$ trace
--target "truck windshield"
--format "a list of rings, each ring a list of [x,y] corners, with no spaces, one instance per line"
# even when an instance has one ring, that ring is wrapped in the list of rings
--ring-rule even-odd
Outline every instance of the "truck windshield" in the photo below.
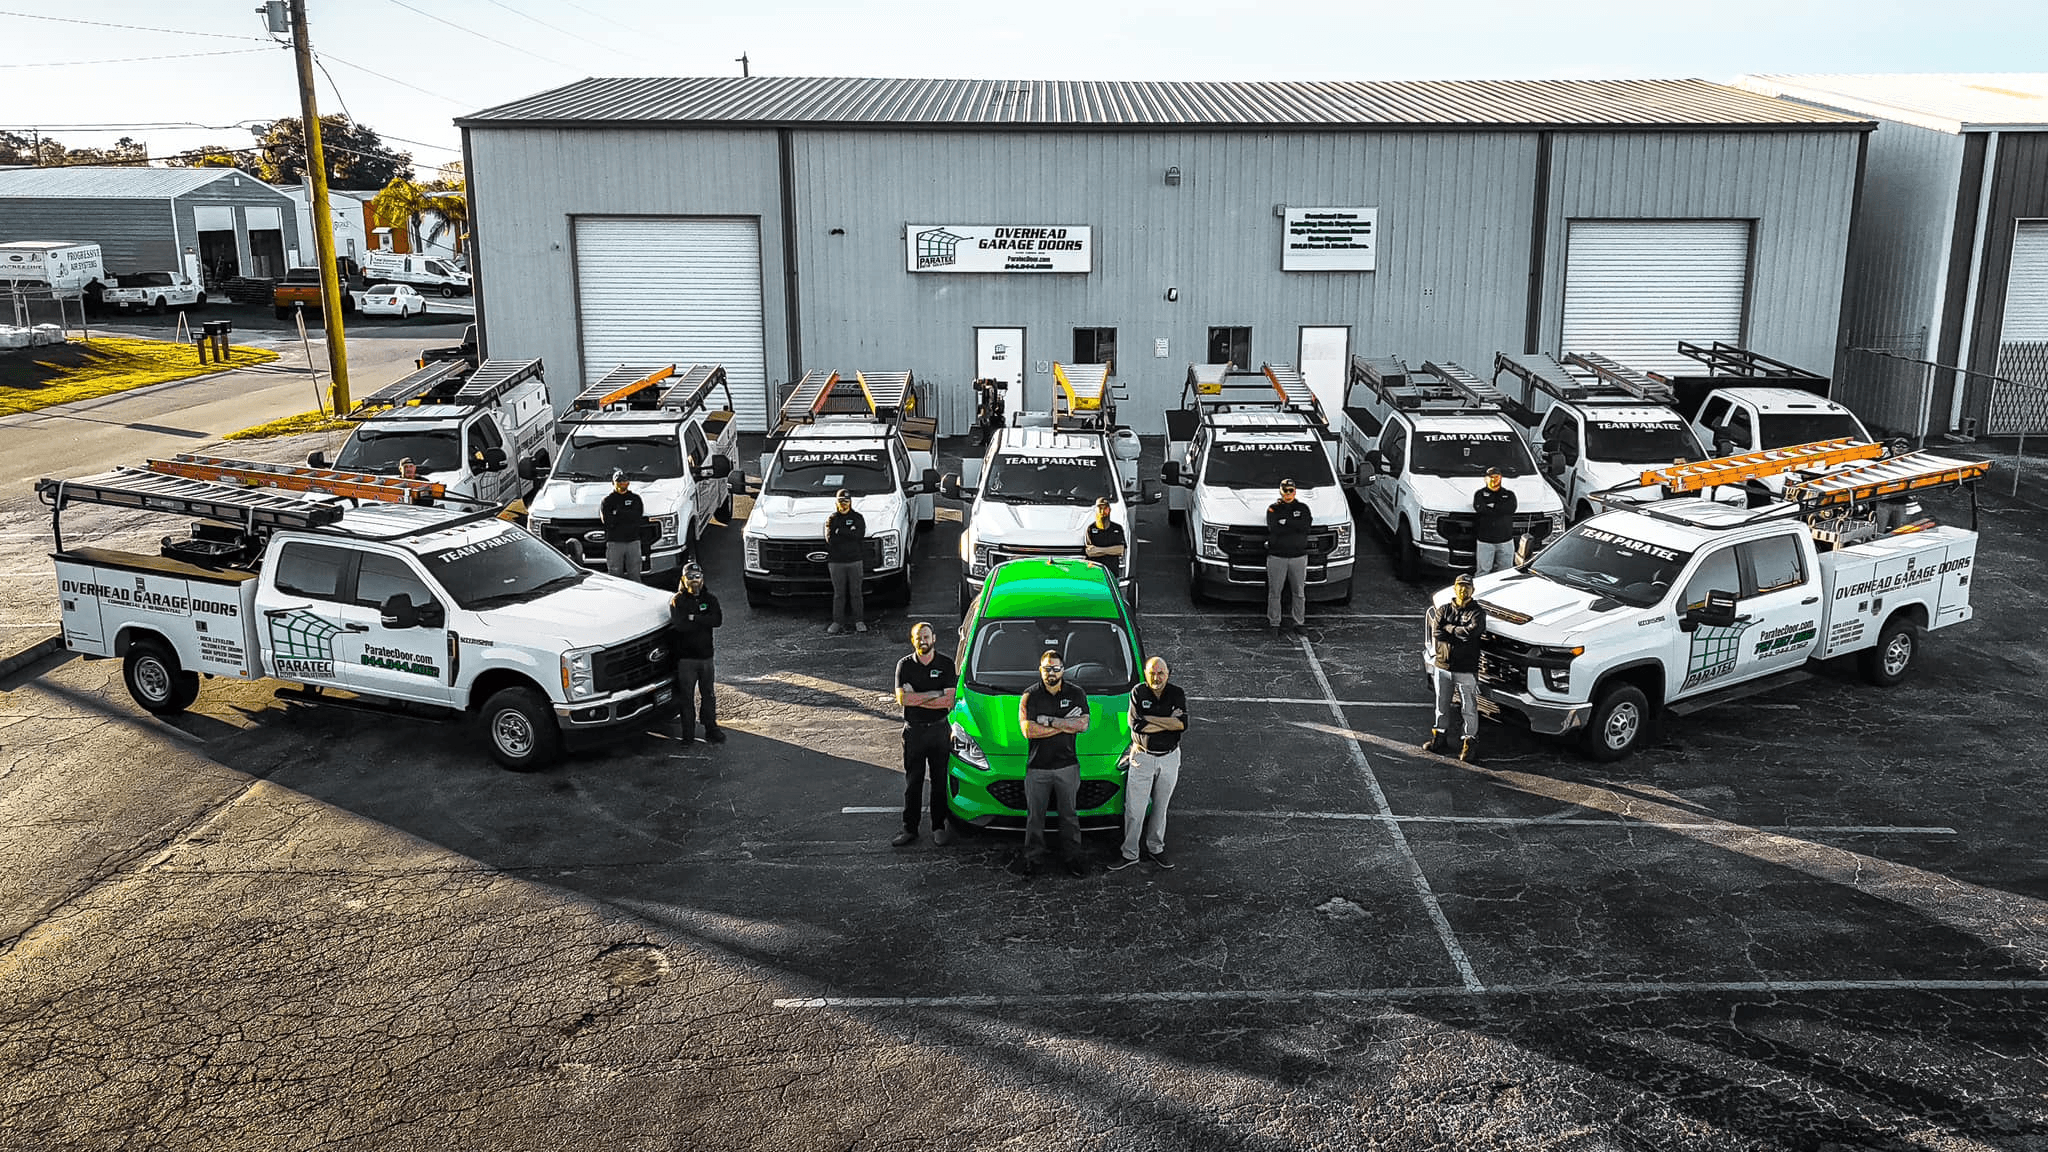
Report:
[[[615,469],[622,470],[631,481],[644,481],[680,477],[684,472],[679,444],[673,439],[633,439],[581,436],[570,438],[550,478],[566,480],[610,480]]]
[[[460,546],[424,553],[422,557],[431,575],[466,609],[481,609],[528,599],[578,584],[590,573],[567,560],[561,553],[515,526],[497,535]]]
[[[1016,618],[985,621],[975,635],[964,678],[970,686],[991,693],[1020,694],[1039,682],[1038,662],[1045,651],[1059,652],[1064,663],[1066,678],[1094,694],[1123,694],[1135,681],[1127,635],[1117,621],[1096,619]]]
[[[1002,502],[1080,505],[1091,505],[1099,497],[1116,498],[1119,488],[1106,459],[1099,457],[1041,456],[1021,454],[998,456],[982,489],[985,495]]]
[[[1303,441],[1218,442],[1208,454],[1203,483],[1220,487],[1269,491],[1277,489],[1282,479],[1292,479],[1299,488],[1308,489],[1333,485],[1335,481],[1323,448],[1318,443]]]
[[[1534,474],[1534,465],[1524,440],[1504,429],[1497,432],[1438,432],[1417,430],[1414,436],[1414,454],[1411,468],[1415,473],[1449,477],[1482,477],[1489,468],[1499,468],[1504,476],[1513,477]]]
[[[881,448],[866,449],[816,450],[786,449],[776,455],[764,483],[764,493],[797,497],[829,497],[842,488],[854,496],[882,494],[894,491],[895,483],[885,454]]]
[[[1586,426],[1587,456],[1594,460],[1623,464],[1666,465],[1681,461],[1690,462],[1705,458],[1691,432],[1685,425],[1677,421],[1648,423],[1601,420],[1596,417],[1588,420]]]
[[[1651,607],[1664,597],[1692,554],[1617,534],[1589,525],[1579,525],[1566,533],[1528,564],[1529,570],[1558,582],[1637,607]]]
[[[1849,438],[1859,442],[1868,442],[1869,437],[1854,416],[1848,413],[1817,413],[1763,414],[1760,420],[1760,432],[1763,448],[1768,449],[1798,445],[1839,438]]]
[[[333,466],[338,470],[397,475],[400,460],[410,458],[421,474],[459,470],[462,459],[456,429],[399,429],[379,430],[366,426],[358,429],[337,455]]]

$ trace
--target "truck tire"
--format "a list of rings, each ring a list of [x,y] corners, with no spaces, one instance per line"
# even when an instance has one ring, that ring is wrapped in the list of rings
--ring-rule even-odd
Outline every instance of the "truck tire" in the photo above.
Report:
[[[734,510],[734,495],[729,489],[716,512],[716,519],[721,523],[729,526],[733,522]]]
[[[164,315],[168,310],[167,301],[164,296],[160,295],[154,299],[153,308],[154,315]]]
[[[1901,613],[1887,620],[1874,647],[1859,654],[1859,665],[1862,676],[1872,685],[1883,687],[1895,686],[1907,677],[1918,650],[1919,630],[1913,622]]]
[[[123,667],[124,679],[132,698],[146,711],[156,715],[170,715],[180,713],[190,706],[199,694],[199,674],[182,670],[175,653],[169,646],[153,638],[136,639],[127,650]]]
[[[1422,574],[1422,563],[1420,553],[1407,522],[1403,520],[1392,541],[1395,576],[1404,583],[1413,583],[1419,580]]]
[[[1611,686],[1599,695],[1584,735],[1584,744],[1589,758],[1602,762],[1616,761],[1629,755],[1637,747],[1652,721],[1647,696],[1633,684],[1622,683]]]
[[[533,771],[545,767],[554,760],[560,746],[560,732],[550,702],[536,690],[526,687],[508,687],[493,694],[486,702],[481,714],[484,735],[497,762],[508,770],[519,772]]]
[[[1203,588],[1201,580],[1199,562],[1191,556],[1188,565],[1188,581],[1189,597],[1191,602],[1198,605],[1208,603],[1210,598]]]
[[[198,293],[192,306],[195,308],[204,308],[207,303],[207,296],[203,291]]]
[[[274,308],[276,319],[281,320],[289,319],[291,314],[291,310],[283,307]]]
[[[1185,510],[1169,508],[1167,515],[1169,526],[1176,528],[1184,527],[1186,516]]]
[[[969,611],[974,598],[973,589],[963,580],[958,586],[958,609],[964,620]]]
[[[440,296],[445,299],[453,299],[457,294],[457,289],[452,285],[442,285],[439,290]]]
[[[1582,501],[1577,508],[1573,522],[1575,524],[1591,518],[1595,514],[1595,510],[1590,502]]]

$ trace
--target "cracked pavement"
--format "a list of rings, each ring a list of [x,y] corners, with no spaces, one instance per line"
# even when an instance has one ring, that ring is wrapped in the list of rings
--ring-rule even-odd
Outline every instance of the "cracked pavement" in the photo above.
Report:
[[[866,636],[827,637],[817,608],[750,611],[738,589],[736,531],[709,535],[710,582],[727,603],[718,670],[730,744],[681,746],[654,732],[526,777],[497,771],[464,729],[276,701],[272,684],[207,683],[195,711],[166,724],[132,706],[115,662],[52,658],[0,685],[0,1149],[978,1149],[2048,1149],[2048,839],[2042,836],[2040,688],[2048,630],[2035,610],[2048,543],[2043,509],[1986,492],[1976,622],[1931,635],[1915,678],[1883,692],[1831,667],[1768,699],[1671,721],[1635,759],[1610,766],[1489,726],[1482,767],[1413,752],[1428,718],[1413,651],[1423,591],[1395,584],[1370,544],[1353,615],[1315,614],[1309,637],[1344,719],[1338,724],[1301,650],[1268,642],[1254,612],[1189,606],[1180,551],[1158,507],[1141,517],[1146,649],[1169,656],[1197,715],[1169,834],[1178,868],[1021,880],[1005,868],[1017,840],[998,833],[892,851],[895,815],[902,791],[887,682],[908,618],[951,629],[953,521],[922,542],[916,600]],[[1463,988],[1346,742],[1356,741],[1482,990]],[[78,525],[103,540],[148,540],[162,531],[113,513]],[[32,534],[42,521],[9,497],[0,529]],[[46,570],[39,546],[8,549],[13,570]]]

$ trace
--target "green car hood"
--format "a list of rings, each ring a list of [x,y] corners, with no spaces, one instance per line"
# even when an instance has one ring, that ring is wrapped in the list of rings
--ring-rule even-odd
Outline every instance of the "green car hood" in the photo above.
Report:
[[[988,695],[961,687],[951,718],[974,738],[988,758],[990,772],[1005,775],[1019,775],[1024,771],[1028,742],[1022,733],[1018,715],[1022,695]],[[1114,695],[1096,694],[1089,695],[1090,727],[1077,738],[1083,772],[1091,775],[1113,770],[1130,743],[1128,723],[1129,694],[1125,692]]]

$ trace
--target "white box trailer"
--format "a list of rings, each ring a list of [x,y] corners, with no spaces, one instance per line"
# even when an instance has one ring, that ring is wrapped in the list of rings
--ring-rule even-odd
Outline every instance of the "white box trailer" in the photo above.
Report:
[[[0,244],[0,283],[12,282],[23,287],[38,287],[61,293],[78,292],[97,280],[104,283],[105,275],[100,244],[70,241],[14,241]]]

